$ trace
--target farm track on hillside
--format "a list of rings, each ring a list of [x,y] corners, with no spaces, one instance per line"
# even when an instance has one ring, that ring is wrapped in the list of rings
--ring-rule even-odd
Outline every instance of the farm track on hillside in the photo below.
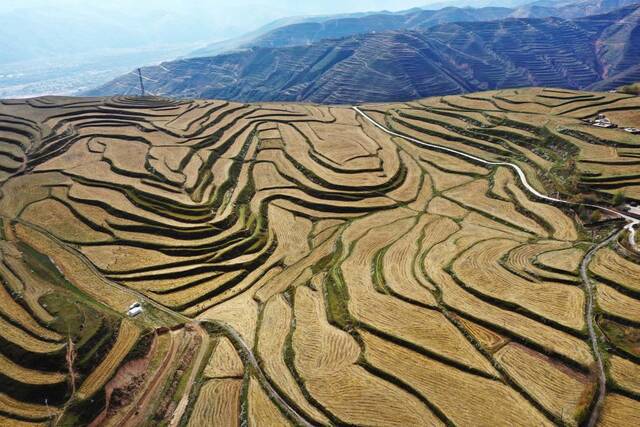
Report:
[[[583,192],[604,200],[621,188],[632,199],[640,183],[632,172],[640,143],[620,130],[602,133],[577,120],[602,111],[640,111],[639,101],[620,95],[530,89],[428,99],[404,104],[379,104],[352,108],[305,105],[249,105],[220,102],[121,97],[83,100],[43,98],[2,103],[0,111],[10,142],[0,148],[25,165],[2,169],[0,273],[6,297],[0,305],[4,401],[0,398],[0,416],[35,423],[87,404],[84,394],[69,395],[67,360],[72,359],[79,388],[97,396],[120,363],[145,351],[145,336],[155,329],[197,323],[206,333],[199,348],[183,345],[184,361],[176,353],[161,385],[153,380],[151,394],[139,391],[155,415],[176,425],[214,423],[223,418],[235,424],[260,425],[257,415],[293,425],[533,424],[579,425],[594,420],[615,424],[614,407],[635,414],[640,394],[629,377],[640,365],[632,332],[640,327],[640,285],[629,272],[640,268],[632,236],[638,220],[622,211],[573,199]],[[125,311],[137,300],[146,312],[132,321],[140,336],[118,334]],[[77,359],[67,352],[67,324],[83,325],[72,333]],[[605,221],[590,234],[584,225],[591,217]],[[60,398],[41,402],[32,393]],[[98,407],[81,410],[97,416]]]

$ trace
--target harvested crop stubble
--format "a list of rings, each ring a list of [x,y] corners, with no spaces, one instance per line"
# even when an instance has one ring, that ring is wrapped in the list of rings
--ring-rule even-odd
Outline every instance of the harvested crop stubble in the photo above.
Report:
[[[570,242],[540,240],[536,243],[526,244],[517,247],[510,251],[507,257],[503,262],[505,266],[523,277],[529,277],[533,282],[538,280],[528,275],[535,276],[545,280],[565,282],[568,281],[579,283],[579,279],[575,276],[560,273],[546,270],[539,267],[535,264],[535,260],[538,254],[556,249],[561,249],[570,247]]]
[[[248,394],[248,408],[249,414],[248,419],[250,427],[259,427],[264,426],[283,427],[292,425],[282,414],[273,402],[269,398],[256,379],[252,377],[250,380]]]
[[[386,286],[405,298],[427,305],[435,307],[437,304],[435,299],[431,293],[417,281],[413,274],[414,264],[414,256],[418,253],[420,236],[427,225],[437,219],[428,215],[423,215],[419,219],[415,226],[388,248],[384,255],[382,266]]]
[[[0,284],[0,313],[2,313],[14,323],[18,324],[24,329],[38,336],[48,340],[54,340],[59,341],[63,338],[59,334],[43,327],[38,322],[25,308],[13,299],[2,284]],[[0,280],[6,280],[0,269]]]
[[[253,346],[255,338],[257,320],[258,316],[258,305],[250,292],[246,292],[238,296],[216,305],[199,315],[197,319],[208,320],[214,320],[228,324],[242,336],[248,346]],[[260,286],[263,281],[267,280],[280,271],[276,268],[268,271],[256,284],[256,288]]]
[[[20,224],[16,224],[15,229],[18,238],[32,247],[39,252],[48,255],[66,279],[84,293],[118,311],[123,311],[130,305],[131,296],[123,290],[112,287],[96,286],[96,283],[104,283],[103,279],[99,277],[96,273],[76,255],[61,249],[59,245],[40,232],[30,228],[25,227]]]
[[[296,128],[290,125],[280,125],[280,130],[282,134],[287,154],[295,159],[304,168],[311,171],[323,180],[333,185],[348,185],[352,187],[364,187],[380,185],[387,181],[389,177],[394,176],[400,166],[400,162],[396,150],[395,144],[388,142],[382,146],[377,155],[382,160],[381,164],[383,168],[379,173],[373,173],[366,171],[359,173],[341,168],[337,171],[339,166],[335,165],[333,170],[313,160],[311,148],[305,139],[305,135]]]
[[[29,352],[43,354],[56,352],[64,347],[64,343],[53,343],[41,340],[32,336],[21,329],[8,322],[2,317],[0,317],[0,337],[16,345]]]
[[[397,223],[372,229],[353,245],[350,254],[342,264],[341,270],[349,295],[348,308],[352,316],[360,322],[385,333],[402,339],[468,366],[481,370],[489,374],[495,374],[495,370],[451,323],[438,311],[417,306],[388,295],[377,292],[374,287],[371,275],[373,259],[376,253],[399,234],[409,229],[414,221],[410,218],[402,220]],[[343,237],[344,247],[351,247],[351,242],[346,239],[346,233]]]
[[[387,193],[387,197],[388,197],[400,203],[407,203],[416,200],[421,189],[424,175],[423,171],[413,157],[402,150],[399,155],[400,158],[407,171],[405,178],[401,186]]]
[[[640,425],[640,402],[618,394],[611,393],[607,395],[605,400],[600,418],[599,425],[603,427],[618,427],[635,426]]]
[[[187,306],[192,304],[196,300],[214,292],[239,276],[245,272],[243,271],[231,271],[216,277],[196,286],[189,287],[183,290],[173,292],[166,294],[150,295],[151,298],[164,305],[169,307],[173,307],[177,309],[182,309]]]
[[[268,209],[269,224],[276,236],[278,243],[282,248],[284,257],[283,258],[285,265],[291,265],[303,258],[310,252],[308,237],[312,230],[312,222],[302,216],[297,216],[290,212],[274,205],[270,205]]]
[[[584,292],[579,288],[551,282],[535,282],[527,281],[505,269],[500,264],[500,259],[519,243],[511,240],[501,240],[493,239],[480,242],[462,254],[453,264],[453,270],[459,279],[468,286],[490,297],[514,304],[579,331],[584,326]]]
[[[521,228],[542,237],[547,237],[548,233],[535,221],[525,216],[517,211],[513,203],[487,197],[486,195],[489,189],[489,183],[483,179],[478,179],[470,183],[450,190],[445,193],[446,196],[462,204],[480,211],[509,223],[518,228]]]
[[[0,425],[7,427],[44,427],[48,426],[48,423],[42,422],[31,422],[13,419],[0,415]]]
[[[57,408],[44,405],[31,404],[18,401],[5,394],[0,391],[0,413],[9,414],[26,419],[39,420],[51,417],[56,415],[61,411]]]
[[[227,337],[221,337],[218,341],[213,353],[204,371],[204,376],[211,378],[242,377],[244,370],[243,363],[234,347]]]
[[[570,248],[568,249],[547,252],[540,254],[537,258],[537,260],[541,265],[570,273],[576,273],[585,253],[581,248]],[[593,262],[590,266],[594,266]]]
[[[360,348],[355,339],[347,333],[332,326],[327,321],[322,292],[302,287],[297,290],[295,297],[295,311],[296,325],[293,337],[293,344],[295,355],[295,364],[309,391],[320,403],[343,422],[360,425],[413,425],[422,424],[433,425],[440,424],[438,419],[422,405],[419,400],[392,384],[372,375],[356,364],[360,354]]]
[[[130,319],[124,319],[121,323],[117,338],[113,346],[107,355],[85,380],[77,392],[77,397],[81,400],[87,399],[94,395],[110,378],[115,372],[137,341],[140,335],[140,330]]]
[[[509,343],[495,354],[496,359],[513,379],[517,383],[531,396],[557,417],[572,425],[576,425],[576,418],[591,400],[591,395],[595,389],[595,384],[591,382],[586,375],[575,372],[555,361],[543,355],[516,343]]]
[[[474,322],[453,314],[451,316],[459,322],[465,330],[469,333],[485,348],[492,353],[497,351],[509,342],[509,339],[504,337],[493,331]]]
[[[14,380],[24,384],[37,385],[45,385],[58,384],[64,382],[66,379],[66,375],[58,372],[49,372],[41,371],[25,368],[17,364],[0,354],[0,373]]]
[[[429,202],[428,208],[428,212],[434,215],[446,216],[456,220],[461,220],[468,212],[463,208],[459,205],[447,199],[440,197],[436,197]]]
[[[448,139],[443,135],[443,137],[426,134],[404,124],[405,123],[413,126],[415,121],[409,119],[393,120],[393,125],[390,129],[397,133],[408,136],[415,139],[444,147],[450,148],[476,156],[480,158],[484,158],[488,160],[497,160],[497,156],[481,149],[470,145]],[[421,130],[421,123],[419,122],[414,124]],[[438,151],[434,149],[424,148],[430,152]]]
[[[474,179],[468,175],[446,172],[438,167],[437,163],[432,164],[422,160],[421,165],[429,175],[434,185],[435,190],[442,192],[469,182]]]
[[[640,300],[628,296],[618,291],[612,287],[600,282],[596,284],[597,299],[596,297],[598,306],[604,311],[613,315],[638,323],[640,323]]]
[[[603,278],[634,291],[640,292],[640,265],[630,261],[624,258],[613,250],[608,248],[604,248],[597,253],[589,266],[590,271]]]
[[[318,422],[323,424],[328,422],[326,417],[306,400],[283,358],[285,342],[292,318],[291,309],[282,295],[278,295],[271,298],[264,306],[258,335],[257,350],[257,355],[265,373],[278,389],[282,391],[295,402],[301,410]],[[279,331],[277,334],[272,331]]]
[[[274,188],[292,187],[295,185],[286,179],[279,173],[274,164],[265,162],[255,164],[253,171],[253,178],[255,183],[255,187],[257,191]]]
[[[435,164],[440,168],[450,173],[468,175],[487,175],[490,171],[486,168],[447,153],[443,153],[433,149],[427,148],[421,148],[420,153],[420,157],[423,161]]]
[[[31,204],[21,213],[21,219],[31,223],[43,226],[51,233],[57,237],[66,240],[80,243],[95,242],[104,242],[110,240],[112,237],[105,233],[96,231],[77,219],[68,208],[56,200],[47,199],[42,201]]]
[[[629,360],[613,355],[609,358],[609,372],[612,378],[617,385],[627,390],[640,395],[640,365]]]
[[[187,426],[194,427],[206,426],[235,427],[240,426],[240,400],[242,388],[242,380],[238,379],[215,379],[209,381],[202,387]]]
[[[403,380],[441,410],[455,425],[494,426],[498,423],[505,426],[516,425],[525,425],[548,426],[554,425],[547,419],[516,391],[500,382],[487,379],[458,370],[368,333],[360,331],[365,344],[365,357],[368,362],[380,369]]]
[[[516,237],[495,228],[480,227],[470,222],[467,217],[463,222],[463,228],[441,243],[434,246],[427,254],[424,259],[425,272],[435,285],[441,288],[443,301],[446,306],[474,319],[482,320],[494,325],[498,330],[507,328],[513,334],[531,341],[545,348],[556,352],[577,362],[585,367],[589,366],[593,360],[588,344],[566,333],[512,311],[508,311],[486,302],[474,296],[460,287],[447,272],[446,268],[456,256],[479,241],[489,238],[495,238]]]
[[[505,167],[498,168],[494,176],[494,185],[492,191],[496,194],[508,200],[511,199],[510,195],[525,209],[549,224],[553,231],[553,237],[558,240],[573,241],[578,240],[578,235],[573,220],[566,215],[559,209],[548,204],[531,201],[526,194],[516,185],[515,178],[512,172]]]

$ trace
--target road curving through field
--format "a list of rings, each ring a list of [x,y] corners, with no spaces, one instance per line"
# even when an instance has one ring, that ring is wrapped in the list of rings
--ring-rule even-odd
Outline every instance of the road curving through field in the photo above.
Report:
[[[586,317],[588,333],[598,370],[598,394],[592,404],[592,408],[587,425],[589,427],[594,427],[597,423],[602,405],[606,395],[606,373],[598,343],[594,325],[594,304],[595,299],[593,286],[588,276],[588,266],[594,254],[599,250],[605,247],[620,236],[624,229],[629,232],[629,242],[633,249],[639,251],[635,240],[636,228],[640,223],[640,219],[625,214],[614,209],[596,205],[576,203],[554,198],[541,193],[530,185],[523,170],[515,164],[506,162],[493,162],[444,146],[424,142],[419,140],[390,130],[377,122],[354,105],[353,109],[373,125],[390,135],[401,138],[424,147],[428,147],[460,156],[485,165],[494,166],[504,166],[509,167],[516,171],[524,187],[532,194],[542,200],[574,206],[585,206],[601,210],[615,215],[627,221],[627,226],[617,230],[603,241],[593,247],[584,257],[580,266],[580,273],[587,296]]]
[[[623,230],[618,230],[600,243],[592,247],[583,259],[580,265],[580,274],[586,290],[587,291],[586,320],[593,352],[598,368],[598,394],[593,406],[587,425],[587,427],[594,427],[597,423],[602,405],[606,396],[606,376],[605,369],[600,351],[598,346],[597,337],[595,332],[593,306],[594,308],[594,288],[588,273],[588,267],[594,255],[601,249],[607,246],[621,234]]]
[[[272,401],[275,401],[277,405],[287,413],[288,418],[295,421],[295,425],[307,427],[313,427],[313,424],[310,423],[282,398],[278,392],[273,387],[265,375],[252,350],[248,345],[243,338],[234,328],[223,322],[207,320],[207,322],[214,324],[222,330],[227,338],[231,340],[237,348],[239,347],[246,356],[246,361],[254,371],[256,378]]]
[[[438,150],[455,154],[485,165],[494,166],[504,166],[512,168],[518,175],[523,186],[533,195],[542,200],[574,206],[584,206],[589,207],[613,214],[627,221],[627,225],[623,228],[629,232],[629,241],[634,250],[640,252],[635,240],[636,227],[640,224],[640,219],[629,215],[614,209],[593,204],[577,203],[555,198],[542,194],[530,185],[523,170],[518,165],[507,162],[492,162],[476,156],[444,146],[425,142],[393,131],[380,124],[355,105],[353,109],[368,121],[381,130],[390,135],[401,138],[421,146],[433,148]]]

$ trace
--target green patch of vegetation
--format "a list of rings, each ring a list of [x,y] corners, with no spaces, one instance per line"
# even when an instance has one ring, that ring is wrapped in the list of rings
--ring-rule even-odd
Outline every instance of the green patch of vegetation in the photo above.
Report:
[[[611,320],[602,318],[598,322],[598,324],[605,335],[609,343],[626,353],[636,357],[640,357],[640,328],[624,325]]]
[[[21,252],[25,263],[31,268],[32,272],[44,281],[51,284],[63,287],[68,287],[70,284],[50,258],[45,254],[39,252],[29,245],[21,241],[17,243],[18,248]]]
[[[615,206],[620,206],[624,204],[626,199],[625,195],[624,190],[621,189],[615,192],[612,200],[612,204]]]
[[[617,90],[622,93],[639,96],[640,94],[640,82],[636,82],[638,83],[635,83],[619,87]]]
[[[578,195],[580,192],[579,188],[580,178],[580,173],[577,167],[577,162],[575,157],[571,157],[567,159],[557,159],[551,168],[548,172],[547,176],[553,186],[553,189],[560,193],[568,195]]]

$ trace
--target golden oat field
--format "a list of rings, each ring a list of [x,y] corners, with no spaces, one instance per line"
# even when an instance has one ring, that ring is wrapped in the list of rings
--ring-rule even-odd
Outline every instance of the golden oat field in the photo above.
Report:
[[[392,426],[639,425],[640,419],[640,257],[629,224],[628,204],[640,200],[640,138],[620,129],[597,129],[583,120],[608,112],[620,127],[640,117],[640,97],[534,88],[440,97],[399,104],[375,104],[352,107],[303,104],[257,104],[144,97],[80,98],[48,97],[0,102],[0,425],[328,426],[333,425]],[[510,164],[517,165],[535,191],[571,203],[551,202],[531,192]],[[129,308],[139,302],[142,312],[132,317]]]

